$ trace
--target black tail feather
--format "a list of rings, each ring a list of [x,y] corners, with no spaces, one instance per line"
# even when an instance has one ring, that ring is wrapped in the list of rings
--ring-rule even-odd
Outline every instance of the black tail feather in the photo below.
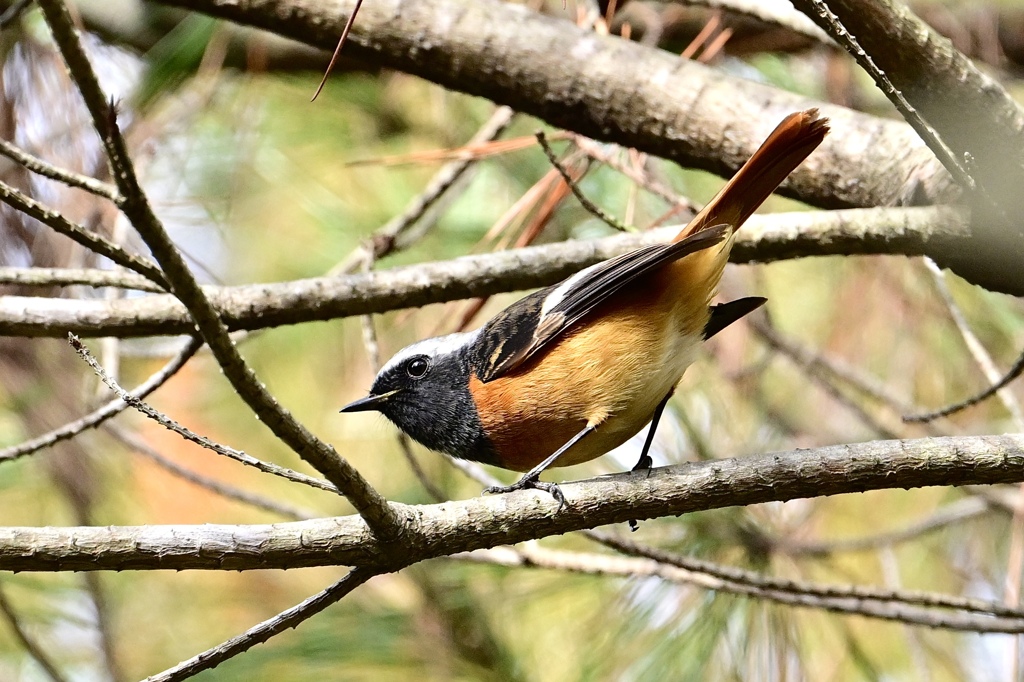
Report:
[[[704,330],[704,339],[706,340],[712,337],[722,330],[741,318],[752,312],[766,303],[767,299],[763,297],[747,297],[729,302],[710,306],[711,316]]]

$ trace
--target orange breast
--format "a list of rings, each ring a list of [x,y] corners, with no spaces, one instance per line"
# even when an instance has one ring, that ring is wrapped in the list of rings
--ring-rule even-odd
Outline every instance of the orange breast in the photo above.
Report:
[[[601,306],[557,341],[508,374],[485,384],[473,376],[469,386],[484,427],[504,467],[523,472],[537,465],[591,423],[598,428],[566,452],[553,466],[566,466],[594,459],[628,440],[649,422],[658,403],[671,391],[694,358],[708,319],[708,292],[703,286],[689,295],[677,295],[672,285],[686,278],[676,271],[689,257],[649,276]]]

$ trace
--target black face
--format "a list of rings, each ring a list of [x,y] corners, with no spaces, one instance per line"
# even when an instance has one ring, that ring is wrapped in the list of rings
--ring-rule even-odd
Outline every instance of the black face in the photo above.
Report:
[[[346,407],[341,411],[377,410],[410,436],[427,447],[460,458],[489,462],[493,459],[493,449],[484,433],[468,387],[470,369],[457,351],[431,355],[429,343],[424,342],[402,352],[408,356],[395,363],[390,363],[375,379],[369,396]],[[415,354],[416,346],[424,345],[427,352]]]

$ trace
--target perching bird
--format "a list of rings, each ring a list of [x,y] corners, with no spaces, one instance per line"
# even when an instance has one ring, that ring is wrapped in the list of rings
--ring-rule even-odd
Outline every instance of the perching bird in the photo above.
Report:
[[[557,486],[537,481],[546,467],[575,465],[605,454],[651,424],[637,468],[651,467],[648,452],[662,411],[703,341],[766,302],[764,298],[747,298],[720,305],[711,305],[737,230],[791,172],[822,142],[830,127],[814,108],[787,116],[728,183],[670,243],[645,247],[588,267],[560,283],[535,292],[507,307],[478,330],[419,341],[398,352],[377,374],[368,396],[343,407],[342,412],[377,410],[422,445],[458,457],[527,473],[515,485],[487,490],[500,493],[531,486],[549,490],[562,502]]]

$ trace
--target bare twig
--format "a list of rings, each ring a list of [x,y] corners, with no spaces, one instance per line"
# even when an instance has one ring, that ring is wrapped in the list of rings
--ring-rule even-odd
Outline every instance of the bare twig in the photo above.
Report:
[[[517,550],[497,548],[460,555],[456,558],[513,566],[549,568],[593,575],[630,577],[651,576],[674,582],[694,585],[718,592],[726,592],[779,603],[930,627],[975,632],[1004,632],[1015,633],[1024,631],[1024,613],[1011,616],[992,616],[982,613],[937,611],[898,601],[883,601],[853,597],[825,596],[732,580],[701,571],[688,569],[646,558],[631,558],[555,550],[529,548]]]
[[[69,334],[69,342],[76,351],[108,387],[116,393],[122,401],[183,438],[213,452],[225,456],[262,471],[288,480],[331,492],[340,492],[329,482],[302,474],[293,470],[259,460],[241,451],[226,447],[188,429],[124,390],[111,378],[77,337]]]
[[[104,587],[100,581],[100,573],[88,572],[83,575],[85,587],[93,604],[96,618],[96,629],[100,645],[101,660],[111,682],[123,682],[124,678],[116,651],[114,647],[114,634],[111,625],[111,615]]]
[[[946,506],[922,520],[897,530],[861,537],[818,542],[810,541],[796,541],[783,538],[772,540],[772,547],[788,555],[812,556],[817,557],[846,552],[855,552],[893,545],[916,539],[924,535],[980,516],[990,511],[994,506],[984,499],[972,496]]]
[[[896,394],[881,381],[863,371],[837,358],[827,356],[803,345],[791,338],[786,337],[770,325],[756,318],[751,318],[748,323],[761,340],[769,346],[789,358],[798,366],[806,370],[810,376],[824,383],[840,382],[852,388],[863,395],[885,406],[897,414],[904,414],[915,409],[911,403]],[[935,426],[928,426],[928,432],[935,434],[942,432]]]
[[[962,337],[969,350],[989,382],[989,386],[984,390],[966,399],[931,412],[915,414],[904,414],[904,420],[908,422],[927,422],[941,417],[945,417],[975,405],[994,395],[998,396],[1015,421],[1017,430],[1024,430],[1024,412],[1016,398],[1012,393],[1004,389],[1024,372],[1024,352],[1020,355],[1008,371],[1001,375],[989,355],[968,325],[962,311],[953,298],[945,279],[945,273],[929,257],[924,261],[932,274],[938,291]]]
[[[115,263],[140,274],[161,287],[165,291],[171,288],[159,268],[144,258],[131,254],[112,242],[80,225],[73,223],[58,212],[48,208],[0,180],[0,200],[90,250],[109,259]]]
[[[672,205],[695,214],[698,209],[693,203],[681,196],[669,187],[651,178],[642,170],[621,162],[613,155],[606,152],[600,143],[580,135],[571,134],[569,139],[582,151],[591,158],[609,167],[627,177],[637,185]]]
[[[967,190],[973,192],[976,188],[975,180],[962,163],[955,156],[933,127],[923,118],[917,110],[892,83],[888,77],[860,45],[855,36],[851,34],[823,0],[809,0],[819,16],[826,25],[829,35],[845,48],[871,77],[904,118],[925,142],[949,173]]]
[[[343,578],[318,594],[229,640],[158,674],[147,678],[144,682],[177,682],[193,676],[202,671],[211,669],[286,630],[295,627],[343,598],[353,590],[379,573],[366,569],[354,568]]]
[[[94,427],[113,417],[128,407],[127,403],[120,399],[109,402],[88,415],[23,443],[0,450],[0,462],[15,459],[33,453],[62,441],[72,438],[86,430]],[[158,388],[181,369],[203,344],[200,338],[193,337],[186,344],[166,365],[130,393],[140,401]]]
[[[261,382],[239,353],[226,328],[156,215],[140,185],[125,141],[117,124],[115,108],[104,95],[65,5],[59,0],[37,0],[70,72],[80,91],[105,148],[119,190],[124,197],[122,211],[141,236],[166,274],[175,294],[187,308],[193,320],[235,390],[273,433],[325,476],[366,518],[371,527],[384,537],[396,537],[401,531],[401,523],[392,507],[362,476],[328,444],[318,438],[281,406]]]
[[[119,205],[122,200],[115,187],[94,178],[59,168],[28,153],[5,140],[0,139],[0,153],[23,166],[27,169],[44,177],[61,182],[68,186],[81,189]]]
[[[593,215],[615,229],[624,232],[635,232],[636,228],[626,225],[597,206],[586,197],[579,188],[576,181],[563,166],[548,143],[544,131],[537,131],[536,137],[549,161],[559,173],[583,207]]]
[[[0,30],[4,29],[11,25],[14,21],[18,20],[27,7],[31,4],[32,0],[15,0],[0,16]]]
[[[338,57],[345,43],[353,25],[357,14],[362,3],[362,0],[355,0],[355,4],[344,27],[341,35],[320,83],[310,101],[315,101],[325,85],[327,79],[334,67]]]
[[[427,213],[437,203],[474,164],[475,158],[460,158],[446,164],[431,178],[424,190],[407,205],[403,211],[373,233],[366,244],[355,251],[344,261],[330,271],[328,275],[355,272],[365,258],[365,251],[372,251],[374,260],[378,260],[400,249],[407,247],[422,235],[433,221],[427,221]],[[509,107],[498,107],[488,120],[471,139],[469,144],[479,144],[496,139],[508,126],[515,114]]]
[[[868,600],[964,611],[972,613],[1013,618],[1022,621],[1018,625],[1024,633],[1024,610],[995,602],[926,592],[855,585],[824,585],[767,576],[754,572],[656,549],[601,531],[587,531],[587,536],[602,544],[625,554],[647,558],[668,565],[765,590],[772,590],[828,599]]]

